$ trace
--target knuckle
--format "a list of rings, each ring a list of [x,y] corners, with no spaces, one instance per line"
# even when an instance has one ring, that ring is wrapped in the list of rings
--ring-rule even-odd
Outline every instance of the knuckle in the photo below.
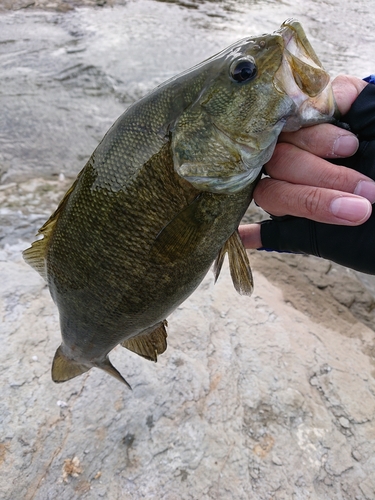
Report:
[[[330,124],[323,123],[310,128],[313,130],[305,129],[305,149],[323,158],[328,157],[334,156],[334,148],[335,142],[337,138],[337,128]]]
[[[307,214],[311,216],[317,213],[319,209],[321,209],[323,204],[321,191],[318,189],[314,189],[309,191],[303,195],[301,195],[300,204],[305,209]]]
[[[343,173],[334,168],[327,168],[322,174],[320,182],[320,186],[321,185],[325,187],[336,188],[341,185],[342,185],[343,181]]]
[[[342,191],[349,192],[355,188],[356,182],[356,178],[354,180],[355,172],[344,167],[333,166],[332,163],[322,174],[319,185],[330,189],[334,189]]]

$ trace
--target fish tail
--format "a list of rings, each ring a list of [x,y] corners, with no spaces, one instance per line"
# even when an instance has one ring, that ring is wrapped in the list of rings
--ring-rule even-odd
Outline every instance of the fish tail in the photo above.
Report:
[[[130,385],[120,373],[111,363],[108,357],[104,359],[106,360],[101,363],[97,365],[97,366],[118,380],[123,383],[131,390],[133,389]]]
[[[62,344],[58,349],[57,349],[53,360],[51,373],[52,375],[52,380],[57,383],[61,383],[67,381],[88,371],[91,367],[73,360],[66,356],[63,352]]]
[[[88,365],[74,360],[65,355],[63,351],[63,346],[61,345],[56,351],[52,365],[52,380],[57,383],[65,382],[88,371],[93,367],[97,367],[102,369],[112,376],[126,385],[130,390],[131,387],[118,371],[111,363],[108,357],[100,363]]]

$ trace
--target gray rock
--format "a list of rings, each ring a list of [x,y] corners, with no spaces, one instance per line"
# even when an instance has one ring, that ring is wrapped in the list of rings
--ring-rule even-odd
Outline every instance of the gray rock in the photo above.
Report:
[[[53,384],[50,377],[50,365],[60,337],[57,311],[41,278],[21,260],[20,253],[29,243],[20,241],[5,244],[0,252],[1,369],[2,397],[1,401],[0,486],[4,499],[137,499],[141,498],[186,499],[256,499],[331,499],[374,498],[375,387],[372,351],[375,333],[345,309],[341,316],[337,316],[337,307],[344,307],[332,298],[327,300],[328,291],[304,280],[298,265],[289,266],[278,257],[266,262],[262,255],[252,256],[256,288],[252,298],[241,297],[236,294],[226,267],[215,287],[210,274],[193,295],[169,317],[169,348],[155,365],[118,346],[111,355],[112,361],[131,383],[134,391],[129,391],[114,379],[95,369],[62,385]],[[276,280],[296,283],[292,298]],[[271,261],[277,277],[266,279],[263,265],[269,269]],[[303,258],[304,267],[316,268],[318,260]],[[347,430],[346,422],[350,422],[350,436],[342,432]],[[324,315],[321,307],[326,293]]]

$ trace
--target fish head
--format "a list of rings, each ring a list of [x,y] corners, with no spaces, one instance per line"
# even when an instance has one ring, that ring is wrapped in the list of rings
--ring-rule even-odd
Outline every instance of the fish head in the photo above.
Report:
[[[307,38],[300,23],[294,20],[288,20],[274,33],[241,40],[196,68],[205,75],[201,90],[194,101],[182,112],[171,128],[174,163],[176,172],[200,190],[230,194],[240,191],[257,179],[262,168],[272,155],[281,130],[294,131],[302,127],[333,120],[336,110],[329,74],[324,69]]]

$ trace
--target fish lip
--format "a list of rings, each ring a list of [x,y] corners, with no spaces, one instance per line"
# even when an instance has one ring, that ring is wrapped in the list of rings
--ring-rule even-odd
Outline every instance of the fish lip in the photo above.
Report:
[[[274,76],[273,82],[276,89],[283,94],[288,96],[292,102],[290,113],[285,122],[283,131],[295,131],[302,127],[321,122],[332,121],[337,109],[330,83],[330,78],[309,42],[300,23],[292,18],[283,23],[281,27],[274,33],[281,37],[284,45],[282,61]]]
[[[284,47],[290,54],[303,60],[310,65],[318,69],[323,69],[322,64],[307,38],[307,37],[301,24],[295,18],[290,18],[285,21],[275,33],[280,35],[283,39]],[[302,47],[303,51],[300,51]]]

